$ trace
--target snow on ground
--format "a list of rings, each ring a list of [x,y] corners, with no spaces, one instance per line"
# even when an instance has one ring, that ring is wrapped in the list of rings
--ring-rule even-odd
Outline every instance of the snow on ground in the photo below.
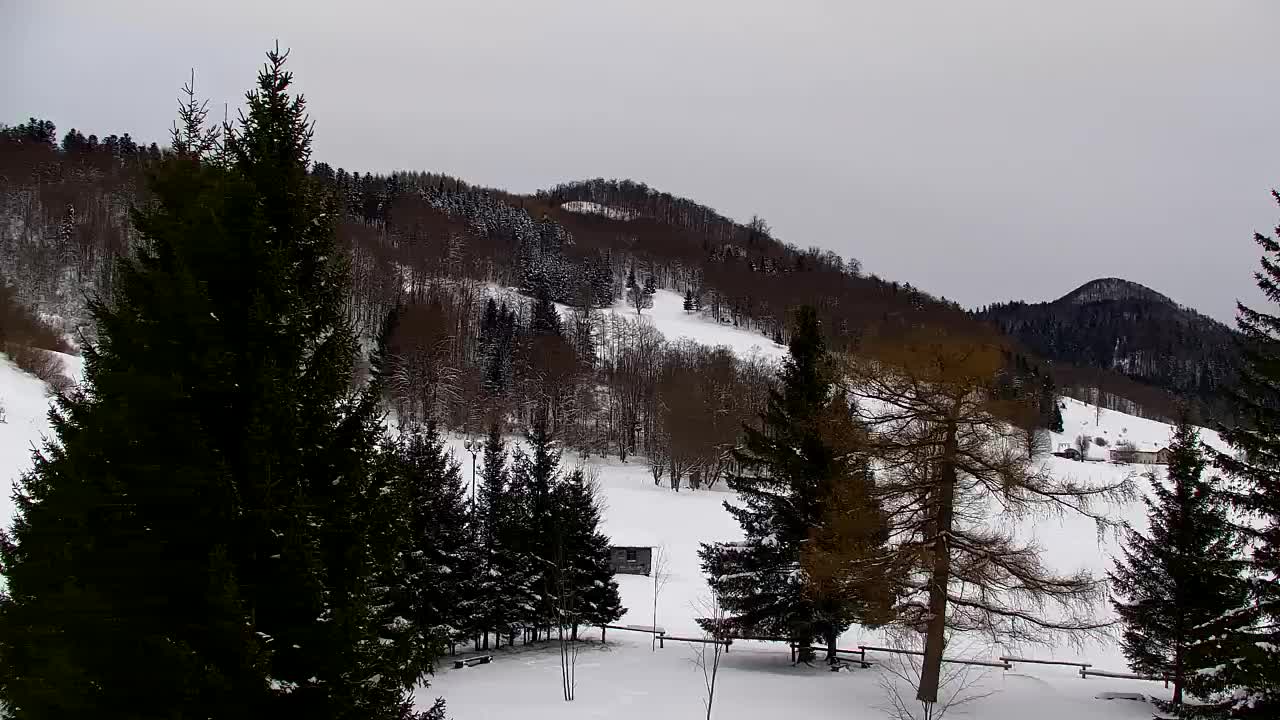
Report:
[[[638,634],[610,631],[607,645],[592,641],[580,651],[576,667],[576,701],[566,704],[561,696],[559,653],[553,644],[515,648],[515,652],[497,651],[494,663],[458,670],[439,670],[430,687],[419,692],[418,701],[425,706],[438,695],[446,698],[450,716],[456,720],[515,718],[522,720],[560,720],[564,718],[606,718],[616,720],[705,717],[703,675],[693,661],[695,651],[689,643],[668,642],[666,647],[652,652],[648,641]],[[762,720],[888,717],[886,691],[879,685],[883,673],[876,669],[831,673],[820,667],[792,667],[786,648],[758,643],[737,643],[722,658],[717,680],[713,717],[740,720]],[[1150,720],[1154,707],[1145,701],[1097,698],[1105,693],[1150,695],[1159,684],[1123,680],[1081,679],[1067,668],[1042,666],[1010,671],[991,669],[976,676],[969,692],[988,695],[948,713],[947,717],[992,720],[1079,720],[1084,717],[1105,720]],[[914,697],[912,688],[902,687],[908,699]]]
[[[0,527],[8,528],[14,513],[14,506],[10,487],[32,465],[32,453],[52,431],[48,419],[49,402],[48,388],[44,382],[16,367],[4,354],[0,353],[0,406],[4,412],[4,422],[0,424],[0,479],[4,486],[3,496],[0,500]],[[63,360],[67,376],[78,381],[82,374],[83,362],[81,357],[59,354]]]
[[[634,308],[627,305],[625,299],[615,304],[609,311],[616,315],[632,318],[640,317],[642,321],[650,323],[669,341],[687,339],[709,346],[726,346],[742,357],[757,355],[767,359],[779,359],[787,354],[787,348],[774,343],[762,334],[714,321],[704,314],[686,312],[683,308],[683,296],[678,293],[666,290],[658,290],[653,299],[653,307],[643,310],[638,317]]]

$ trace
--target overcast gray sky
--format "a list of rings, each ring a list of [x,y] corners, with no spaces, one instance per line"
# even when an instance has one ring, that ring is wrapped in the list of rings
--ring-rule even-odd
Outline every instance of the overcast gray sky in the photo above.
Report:
[[[164,140],[180,86],[194,66],[199,94],[235,107],[274,38],[293,50],[291,64],[317,123],[316,158],[355,170],[421,169],[448,172],[473,182],[524,192],[585,176],[630,177],[701,202],[739,219],[761,214],[784,240],[859,257],[867,269],[973,306],[1003,299],[1049,300],[1094,277],[1120,275],[1229,322],[1235,297],[1255,298],[1249,283],[1258,255],[1249,238],[1280,220],[1268,190],[1280,183],[1280,3],[1275,0],[776,0],[420,0],[412,2],[101,0],[0,0],[0,121],[14,123],[33,115],[99,135],[129,130],[137,139]]]

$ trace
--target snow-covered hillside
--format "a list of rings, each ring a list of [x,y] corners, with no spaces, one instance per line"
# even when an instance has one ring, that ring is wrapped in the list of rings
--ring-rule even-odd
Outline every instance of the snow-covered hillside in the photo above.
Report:
[[[0,476],[5,486],[5,491],[0,499],[0,521],[6,529],[9,525],[14,511],[11,494],[8,489],[31,465],[33,452],[51,432],[48,416],[49,406],[48,387],[44,382],[16,367],[4,354],[0,353],[0,407],[4,410],[3,421],[0,425]],[[82,365],[82,358],[65,355],[60,355],[64,363],[65,373],[73,380],[79,381]]]
[[[571,201],[561,204],[562,209],[576,213],[601,215],[611,219],[627,221],[634,218],[636,214],[628,210],[611,207],[588,201]]]
[[[654,326],[668,341],[691,340],[705,345],[727,347],[741,357],[757,355],[767,359],[778,359],[786,355],[787,349],[758,333],[741,329],[730,324],[715,322],[702,313],[690,313],[683,310],[683,297],[678,293],[659,289],[654,295],[652,308],[646,308],[638,316],[634,307],[628,307],[624,299],[619,301],[608,311],[618,315],[631,318],[638,318]],[[562,308],[562,312],[567,312],[567,308]]]

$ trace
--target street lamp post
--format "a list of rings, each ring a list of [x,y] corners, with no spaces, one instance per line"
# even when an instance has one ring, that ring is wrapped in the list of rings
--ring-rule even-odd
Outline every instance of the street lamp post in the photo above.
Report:
[[[476,509],[476,457],[481,448],[481,442],[477,439],[468,438],[463,443],[464,449],[472,454],[473,463],[471,485],[471,508],[473,519],[475,519]]]
[[[480,439],[467,437],[464,441],[463,448],[472,454],[471,505],[473,543],[479,544],[477,505],[476,498],[476,457],[482,446]],[[488,649],[488,631],[483,632],[483,648]],[[478,651],[481,647],[481,638],[478,634],[475,640],[475,647]]]

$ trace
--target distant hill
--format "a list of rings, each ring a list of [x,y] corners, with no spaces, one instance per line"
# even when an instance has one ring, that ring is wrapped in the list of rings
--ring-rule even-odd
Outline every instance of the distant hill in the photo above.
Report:
[[[989,306],[974,314],[991,323],[1039,356],[1063,367],[1057,376],[1060,385],[1071,386],[1072,380],[1065,376],[1083,369],[1113,371],[1135,381],[1197,400],[1198,407],[1212,417],[1223,419],[1226,411],[1223,396],[1234,380],[1239,360],[1236,331],[1143,285],[1118,278],[1102,278],[1087,283],[1056,300],[1042,303],[1011,302]]]
[[[511,288],[577,307],[608,307],[624,296],[629,277],[688,296],[702,317],[784,343],[791,311],[804,304],[816,307],[834,349],[856,351],[866,336],[929,327],[1005,345],[1010,369],[1029,377],[1009,382],[1021,389],[1028,381],[1048,395],[1053,391],[1042,360],[1053,361],[1052,379],[1063,392],[1133,414],[1168,418],[1175,404],[1170,391],[1197,396],[1209,407],[1232,376],[1234,353],[1229,330],[1143,286],[1115,279],[1091,282],[1054,303],[998,305],[974,314],[924,288],[863,272],[858,259],[783,241],[758,217],[741,223],[697,202],[630,180],[590,179],[560,184],[529,195],[478,187],[454,177],[429,172],[400,172],[388,175],[354,172],[317,162],[311,172],[332,193],[340,212],[336,235],[349,257],[354,279],[349,306],[358,333],[371,338],[392,309],[422,302],[437,281],[465,279]],[[73,129],[58,144],[52,123],[35,120],[0,131],[0,281],[10,280],[16,301],[75,336],[93,340],[86,298],[111,296],[115,260],[140,240],[128,220],[130,207],[148,202],[145,173],[164,153],[153,144],[144,148],[127,135],[85,136]]]

